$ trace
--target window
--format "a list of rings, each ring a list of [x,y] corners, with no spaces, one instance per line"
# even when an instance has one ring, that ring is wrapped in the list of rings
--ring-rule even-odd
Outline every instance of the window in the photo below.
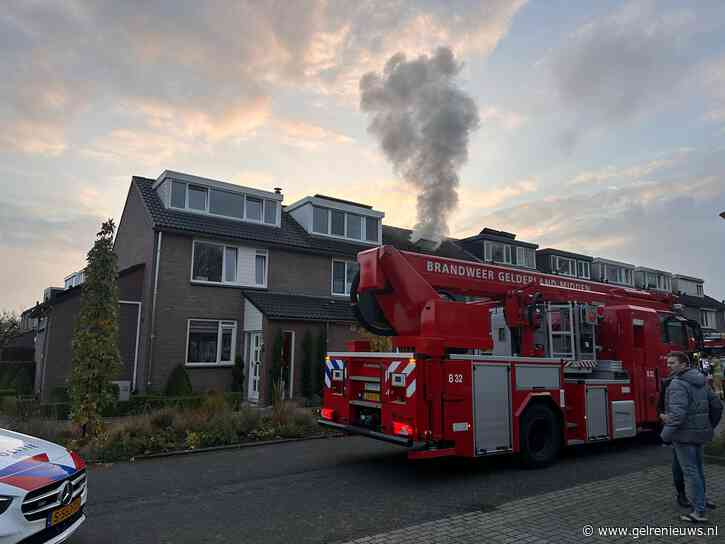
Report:
[[[266,287],[268,270],[267,269],[267,250],[227,245],[195,240],[193,244],[192,259],[192,281],[235,285],[243,286]]]
[[[646,288],[650,289],[654,289],[658,287],[658,275],[656,274],[647,272],[646,274],[645,272],[645,281],[644,283]]]
[[[258,250],[255,256],[255,281],[256,285],[261,286],[266,286],[267,266],[267,257],[266,253]]]
[[[257,221],[262,221],[262,199],[254,197],[246,196],[246,218],[250,220]]]
[[[244,199],[243,195],[214,189],[210,189],[210,204],[209,209],[210,213],[221,215],[229,217],[240,218],[244,218]]]
[[[237,281],[237,263],[238,249],[235,247],[225,247],[224,270],[224,281],[233,283]]]
[[[704,296],[704,292],[703,285],[701,284],[697,284],[697,296],[703,297]]]
[[[570,276],[575,276],[575,260],[559,256],[552,256],[552,271],[557,274],[561,275]]]
[[[669,343],[674,344],[681,347],[686,347],[687,343],[683,325],[680,321],[675,319],[671,319],[666,322],[667,332],[667,336]]]
[[[204,187],[189,185],[188,188],[188,208],[201,211],[206,211],[207,207],[207,196],[208,190]]]
[[[236,321],[200,320],[190,320],[188,322],[188,329],[187,364],[211,365],[216,364],[233,364],[236,346],[236,335],[237,325]]]
[[[701,311],[701,326],[704,328],[712,328],[712,329],[716,328],[716,311],[703,309]]]
[[[325,234],[329,234],[329,210],[325,208],[313,207],[313,232],[318,233]]]
[[[269,200],[265,200],[264,205],[264,222],[268,224],[277,224],[277,202]]]
[[[362,238],[361,222],[362,218],[361,216],[353,214],[347,214],[347,237],[357,240],[361,240]]]
[[[586,261],[577,261],[577,276],[581,278],[588,279],[590,278],[590,263]]]
[[[343,261],[333,260],[332,277],[332,295],[349,296],[351,285],[355,275],[358,271],[359,267],[358,263],[354,261]]]
[[[365,217],[366,227],[366,240],[376,242],[378,241],[378,220],[370,217]]]
[[[617,266],[611,265],[605,265],[605,281],[622,285],[632,285],[632,270]]]
[[[510,245],[496,242],[484,241],[484,257],[486,261],[492,261],[496,263],[508,264],[512,264],[512,249]]]
[[[186,208],[186,184],[172,180],[171,185],[171,206],[177,208]]]
[[[330,210],[331,216],[331,227],[330,232],[332,235],[345,237],[345,213],[340,211],[334,210]]]
[[[224,246],[221,245],[199,242],[194,244],[193,255],[193,270],[192,279],[197,281],[218,282],[222,282],[222,274],[224,254]]]
[[[524,266],[530,268],[535,268],[535,254],[533,248],[516,247],[516,264],[520,266]]]
[[[277,225],[278,203],[274,200],[269,200],[258,197],[231,191],[198,185],[187,184],[179,181],[172,180],[165,182],[171,184],[169,207],[230,218],[260,222],[271,225]]]

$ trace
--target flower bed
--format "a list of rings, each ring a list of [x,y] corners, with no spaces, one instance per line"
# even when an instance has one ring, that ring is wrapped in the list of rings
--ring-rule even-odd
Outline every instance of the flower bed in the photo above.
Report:
[[[103,432],[91,440],[81,440],[70,422],[62,422],[39,418],[19,419],[13,421],[11,429],[62,444],[78,451],[85,458],[91,461],[106,462],[128,460],[138,456],[174,451],[236,444],[254,441],[304,437],[321,433],[312,410],[299,407],[292,403],[282,403],[269,409],[244,406],[235,411],[221,396],[210,395],[198,407],[182,408],[163,408],[144,414],[108,419]]]

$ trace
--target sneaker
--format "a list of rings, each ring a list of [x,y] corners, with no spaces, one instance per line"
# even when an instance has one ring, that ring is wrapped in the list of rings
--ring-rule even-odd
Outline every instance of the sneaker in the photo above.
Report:
[[[701,513],[694,511],[689,514],[682,515],[680,519],[684,521],[688,521],[694,523],[706,523],[709,519]]]
[[[706,499],[705,504],[706,508],[712,510],[716,509],[717,507],[717,505],[708,499]]]
[[[692,508],[692,504],[688,499],[685,493],[678,493],[677,498],[677,502],[680,507],[687,508]]]

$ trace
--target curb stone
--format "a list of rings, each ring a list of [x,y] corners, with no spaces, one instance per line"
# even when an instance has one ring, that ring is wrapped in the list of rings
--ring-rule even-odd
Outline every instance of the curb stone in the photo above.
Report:
[[[188,455],[200,453],[212,452],[265,446],[304,441],[344,437],[346,433],[325,433],[296,438],[261,441],[253,441],[228,445],[191,449],[170,451],[132,457],[128,460],[131,462],[161,458]]]

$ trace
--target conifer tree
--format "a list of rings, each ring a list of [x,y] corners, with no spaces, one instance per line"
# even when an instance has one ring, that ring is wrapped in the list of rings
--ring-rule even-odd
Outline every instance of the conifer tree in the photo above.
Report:
[[[102,411],[115,401],[111,380],[117,377],[121,368],[119,345],[119,300],[117,280],[117,258],[113,250],[114,223],[110,218],[102,227],[92,248],[87,255],[87,265],[85,269],[85,279],[81,292],[81,307],[72,342],[72,368],[70,384],[71,414],[74,421],[80,425],[84,436],[94,436],[102,429]]]

